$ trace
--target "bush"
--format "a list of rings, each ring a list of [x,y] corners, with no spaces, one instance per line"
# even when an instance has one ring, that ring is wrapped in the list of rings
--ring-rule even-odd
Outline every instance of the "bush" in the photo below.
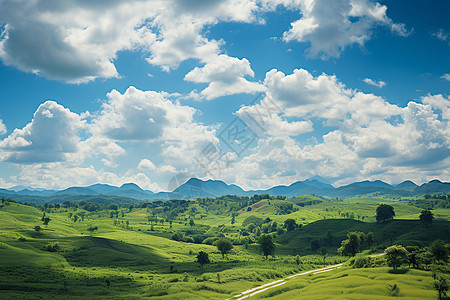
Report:
[[[52,252],[58,252],[60,250],[59,243],[55,242],[56,243],[47,245],[47,251]]]
[[[351,264],[353,268],[368,268],[372,266],[372,260],[370,257],[362,256],[358,256],[356,257],[350,261]]]

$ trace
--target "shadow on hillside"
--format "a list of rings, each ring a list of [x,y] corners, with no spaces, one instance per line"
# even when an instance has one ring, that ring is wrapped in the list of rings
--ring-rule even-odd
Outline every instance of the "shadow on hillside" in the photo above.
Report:
[[[68,263],[75,266],[105,266],[109,267],[130,266],[154,266],[171,263],[167,259],[155,253],[155,251],[150,248],[138,245],[130,244],[120,241],[97,237],[81,237],[71,238],[71,244],[75,246],[73,250],[62,253],[65,257]]]
[[[174,274],[186,272],[195,275],[200,275],[206,272],[217,272],[234,268],[247,262],[227,260],[213,262],[207,265],[202,269],[196,261],[196,253],[189,257],[189,261],[178,261],[174,262],[168,258],[160,255],[150,248],[139,245],[131,244],[116,240],[98,237],[90,237],[86,236],[82,237],[71,238],[71,243],[75,246],[74,250],[61,253],[69,264],[80,267],[131,267],[144,270],[154,270],[161,274],[167,274],[172,273]]]
[[[388,270],[388,273],[393,274],[405,274],[409,272],[411,270],[409,269],[399,269],[395,270],[392,269]]]

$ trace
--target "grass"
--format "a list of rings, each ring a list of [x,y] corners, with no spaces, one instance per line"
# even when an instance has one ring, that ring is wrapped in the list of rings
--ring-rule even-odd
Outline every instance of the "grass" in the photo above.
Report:
[[[296,277],[280,287],[272,289],[258,295],[253,299],[263,299],[267,298],[276,299],[355,299],[391,299],[395,298],[408,299],[436,299],[436,293],[432,287],[433,280],[430,272],[418,270],[409,270],[408,268],[404,274],[395,274],[389,273],[390,269],[385,267],[369,269],[351,269],[343,268],[328,272],[311,275]],[[399,291],[397,295],[392,291],[392,284],[398,285]]]
[[[13,203],[0,208],[0,298],[11,299],[36,298],[63,298],[83,299],[87,297],[128,298],[156,297],[162,299],[224,299],[250,288],[303,271],[343,262],[348,258],[332,255],[348,231],[358,230],[366,232],[373,231],[377,241],[384,247],[393,243],[426,245],[431,240],[441,238],[448,241],[449,221],[438,220],[427,227],[417,221],[421,209],[401,203],[392,202],[399,219],[381,224],[371,223],[378,200],[369,201],[362,203],[354,201],[342,202],[325,201],[315,205],[298,206],[298,211],[285,215],[277,214],[276,204],[286,203],[281,200],[261,201],[249,212],[245,211],[236,217],[236,224],[231,225],[231,216],[214,214],[193,203],[197,213],[192,215],[196,226],[189,226],[190,211],[180,214],[171,226],[166,222],[151,226],[147,218],[149,211],[145,208],[128,210],[124,217],[119,217],[120,224],[115,226],[107,211],[92,213],[86,211],[61,208],[45,215],[52,219],[47,226],[41,223],[42,212],[36,208]],[[305,224],[302,229],[287,233],[277,237],[276,256],[265,261],[255,243],[247,247],[236,245],[224,260],[215,246],[180,242],[170,239],[175,232],[194,230],[208,234],[222,234],[236,239],[243,220],[251,215],[272,219],[281,224],[288,218],[296,219],[298,223]],[[392,280],[400,275],[376,269],[378,273],[365,276],[365,270],[339,270],[290,282],[270,292],[271,297],[284,296],[293,298],[297,291],[305,292],[305,299],[316,299],[320,295],[311,286],[317,285],[317,289],[324,289],[324,300],[327,296],[327,289],[342,288],[342,298],[365,295],[373,295],[371,281]],[[414,275],[411,282],[398,280],[401,293],[421,278],[425,281],[429,274],[409,270],[404,276]],[[328,248],[331,255],[323,258],[310,250],[310,242],[315,239]],[[211,262],[202,268],[195,262],[198,251],[208,252]],[[347,212],[366,217],[363,221],[336,218]],[[437,209],[434,214],[440,219],[449,220],[449,212],[445,209]],[[85,214],[84,221],[74,222],[69,217],[69,213]],[[60,252],[47,252],[47,245],[59,242]],[[98,230],[91,236],[87,230],[88,226],[97,226]],[[298,203],[317,199],[310,196],[297,199]],[[333,242],[329,245],[326,239],[329,229],[333,235]],[[302,255],[298,266],[294,257],[298,252]],[[37,224],[43,229],[38,232],[33,229]],[[404,220],[409,217],[416,220]]]

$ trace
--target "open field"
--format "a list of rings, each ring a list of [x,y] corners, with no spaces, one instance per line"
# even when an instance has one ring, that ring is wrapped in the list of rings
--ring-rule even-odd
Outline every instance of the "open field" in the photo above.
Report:
[[[255,201],[254,210],[237,213],[232,225],[230,213],[216,213],[212,206],[191,202],[170,222],[161,217],[164,211],[157,207],[126,207],[91,211],[74,207],[47,208],[44,215],[50,219],[48,226],[42,223],[43,212],[37,208],[12,202],[0,207],[0,298],[16,299],[50,297],[82,298],[91,297],[158,297],[162,299],[224,299],[246,290],[302,272],[346,262],[349,258],[338,255],[337,250],[348,231],[374,232],[374,244],[369,251],[381,252],[391,244],[416,245],[424,248],[435,239],[449,240],[448,209],[436,209],[436,215],[439,219],[428,225],[422,223],[417,219],[421,209],[407,204],[392,202],[398,219],[380,224],[371,222],[377,205],[371,202],[323,202],[302,207],[295,205],[288,214],[279,214],[280,205],[288,201],[272,200]],[[403,274],[392,274],[387,267],[378,267],[374,272],[363,269],[352,269],[347,264],[339,270],[293,278],[278,288],[254,296],[295,298],[299,293],[307,299],[317,299],[318,295],[331,298],[338,291],[343,298],[360,299],[364,295],[386,297],[386,280],[396,280],[400,288],[399,297],[409,298],[412,294],[430,298],[434,293],[430,287],[430,271],[408,270]],[[238,244],[242,238],[257,238],[257,233],[244,234],[250,216],[271,219],[257,228],[262,231],[273,225],[279,230],[272,232],[276,247],[275,254],[267,259],[262,256],[257,243]],[[213,241],[222,235],[236,242],[233,248],[224,258],[212,243],[191,240],[199,236]],[[282,230],[285,219],[294,219],[304,227],[292,231]],[[195,259],[200,250],[208,253],[210,262],[201,267]],[[312,241],[317,241],[320,247],[328,251],[324,257],[311,247]],[[182,232],[183,241],[175,241],[172,236]],[[56,243],[60,247],[54,251],[48,249]],[[92,232],[86,230],[94,225],[98,229]],[[353,214],[353,218],[346,218],[347,214]],[[40,226],[41,230],[36,231],[34,226]],[[416,286],[416,293],[409,286]],[[74,219],[75,214],[83,217]]]

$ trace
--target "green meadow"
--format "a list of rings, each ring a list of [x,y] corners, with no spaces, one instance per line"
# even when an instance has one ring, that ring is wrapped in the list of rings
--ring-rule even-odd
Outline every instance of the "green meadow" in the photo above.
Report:
[[[252,288],[305,271],[345,263],[337,270],[294,278],[281,286],[253,296],[260,299],[268,297],[294,299],[300,295],[305,299],[382,299],[396,296],[408,299],[433,299],[437,296],[432,286],[432,263],[426,263],[419,270],[402,265],[401,272],[393,273],[382,256],[369,268],[352,268],[350,257],[342,255],[337,251],[348,232],[373,233],[373,242],[362,242],[358,250],[364,254],[381,253],[389,246],[398,244],[426,249],[432,242],[439,239],[448,244],[450,227],[449,208],[438,208],[433,211],[435,219],[431,224],[425,224],[418,219],[423,208],[392,199],[381,202],[379,198],[362,197],[333,201],[312,196],[304,196],[291,199],[253,199],[234,197],[179,202],[93,205],[85,202],[29,206],[6,200],[0,207],[0,299],[81,298],[133,298],[156,297],[162,299],[226,299]],[[387,203],[395,209],[395,220],[379,223],[375,222],[375,212],[379,203]],[[264,234],[271,235],[276,249],[265,258],[257,241]],[[224,257],[213,242],[220,238],[227,238],[234,246]],[[209,262],[201,266],[196,259],[200,251],[208,253]],[[400,291],[395,295],[391,294],[386,284],[396,282]],[[295,228],[286,227],[284,222],[289,219],[295,220]],[[43,221],[44,217],[51,218],[46,226]]]

